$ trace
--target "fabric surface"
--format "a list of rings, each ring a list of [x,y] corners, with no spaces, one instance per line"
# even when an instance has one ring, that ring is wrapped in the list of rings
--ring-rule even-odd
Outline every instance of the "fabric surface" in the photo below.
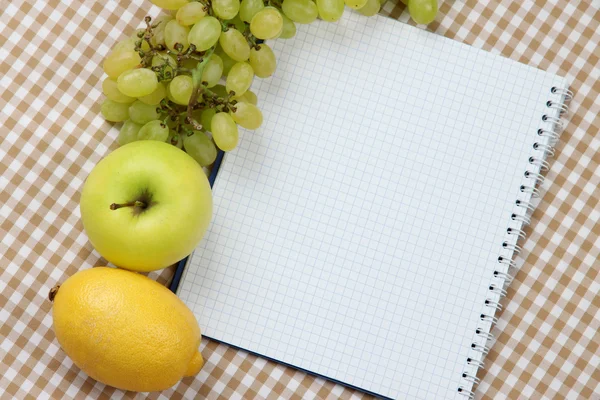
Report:
[[[26,0],[21,2],[0,1],[0,320],[0,398],[165,398],[368,398],[359,392],[205,339],[201,348],[207,362],[201,373],[161,393],[139,394],[119,391],[99,383],[82,373],[59,347],[51,327],[51,304],[47,298],[49,289],[81,269],[105,263],[88,242],[81,223],[78,205],[81,186],[94,165],[114,148],[117,131],[99,115],[103,58],[115,42],[131,34],[148,12],[157,14],[148,1],[84,2]],[[428,29],[463,42],[568,77],[575,95],[570,105],[571,113],[543,188],[545,194],[535,213],[518,262],[521,268],[509,290],[495,332],[497,340],[487,358],[476,393],[476,398],[600,398],[600,279],[599,275],[600,231],[600,166],[600,1],[533,1],[440,1],[440,14]],[[403,3],[388,2],[381,13],[411,24]],[[173,276],[173,267],[149,275],[166,285]]]

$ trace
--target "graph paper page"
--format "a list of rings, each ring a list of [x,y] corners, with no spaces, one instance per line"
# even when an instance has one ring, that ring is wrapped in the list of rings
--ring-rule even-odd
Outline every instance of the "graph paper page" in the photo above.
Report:
[[[252,84],[265,118],[263,126],[255,132],[242,131],[239,147],[226,155],[214,185],[214,214],[211,227],[189,262],[177,294],[195,311],[204,335],[385,397],[433,399],[463,398],[458,393],[477,328],[486,324],[480,318],[501,253],[510,256],[503,247],[517,199],[525,195],[518,190],[525,180],[524,172],[532,167],[528,160],[540,152],[533,149],[550,98],[559,101],[550,88],[565,86],[564,79],[383,17],[365,18],[348,11],[339,23],[300,25],[295,39],[270,42],[279,60],[275,76]]]

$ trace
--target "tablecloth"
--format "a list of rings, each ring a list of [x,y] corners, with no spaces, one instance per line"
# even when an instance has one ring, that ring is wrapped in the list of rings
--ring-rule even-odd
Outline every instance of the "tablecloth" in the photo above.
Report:
[[[201,348],[207,363],[200,374],[160,393],[140,394],[120,391],[99,383],[82,373],[59,347],[51,327],[51,304],[46,297],[50,288],[81,269],[105,263],[88,242],[82,228],[78,203],[81,186],[94,165],[115,147],[116,130],[99,116],[103,58],[116,41],[133,32],[147,13],[157,13],[148,1],[24,1],[14,2],[0,1],[0,364],[0,398],[136,398],[320,398],[324,399],[369,397],[353,390],[205,339]],[[512,398],[600,398],[600,265],[598,258],[600,251],[600,165],[600,1],[479,1],[441,0],[439,16],[427,29],[460,41],[568,77],[575,95],[569,120],[543,188],[545,194],[535,213],[518,263],[521,268],[509,290],[495,333],[497,339],[479,376],[476,398]],[[387,2],[381,12],[405,23],[411,23],[403,3]],[[149,275],[165,285],[173,276],[173,267]]]

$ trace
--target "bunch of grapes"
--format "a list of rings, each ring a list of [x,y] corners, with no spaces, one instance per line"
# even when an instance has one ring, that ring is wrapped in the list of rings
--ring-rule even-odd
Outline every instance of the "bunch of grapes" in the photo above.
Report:
[[[319,18],[332,22],[341,18],[346,5],[367,16],[375,15],[382,5],[379,0],[150,0],[156,5],[171,12],[153,20],[149,17],[145,18],[146,27],[135,32],[133,36],[117,43],[104,62],[103,68],[108,77],[103,81],[102,88],[107,98],[101,106],[101,112],[108,121],[123,122],[118,138],[119,146],[138,140],[155,140],[167,142],[184,150],[202,166],[209,166],[216,160],[217,148],[228,152],[238,144],[238,125],[251,131],[262,125],[263,117],[257,105],[257,97],[250,89],[254,77],[266,78],[272,75],[277,67],[274,53],[264,40],[292,38],[296,32],[296,24],[309,24]],[[420,4],[428,2],[434,4],[437,0],[409,0]]]

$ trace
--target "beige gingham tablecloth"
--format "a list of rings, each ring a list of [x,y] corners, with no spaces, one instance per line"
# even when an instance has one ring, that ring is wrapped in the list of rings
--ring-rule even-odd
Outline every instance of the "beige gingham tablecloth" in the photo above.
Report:
[[[95,164],[115,147],[117,131],[99,115],[103,58],[116,41],[132,33],[147,13],[157,15],[148,0],[109,1],[0,1],[0,398],[135,398],[308,398],[361,398],[364,394],[205,339],[201,348],[207,364],[198,376],[186,379],[164,392],[139,395],[122,392],[94,381],[79,370],[59,347],[51,327],[51,305],[47,297],[50,288],[80,270],[104,263],[84,235],[78,207],[80,187]],[[487,358],[476,393],[478,398],[600,399],[600,225],[600,152],[600,0],[500,1],[452,0],[441,2],[438,18],[428,29],[463,42],[569,77],[575,96],[570,106],[572,112],[543,188],[546,193],[534,216],[519,264],[521,268],[509,290],[496,330],[497,340]],[[404,5],[387,2],[382,13],[410,24]],[[165,284],[172,278],[173,268],[149,275]]]

